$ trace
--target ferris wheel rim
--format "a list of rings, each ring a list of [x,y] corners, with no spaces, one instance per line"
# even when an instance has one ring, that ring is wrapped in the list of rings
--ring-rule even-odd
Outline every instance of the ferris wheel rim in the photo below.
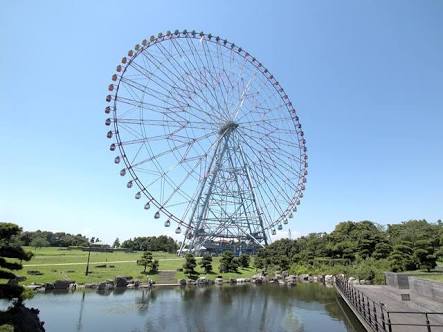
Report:
[[[170,39],[188,38],[204,40],[204,41],[214,43],[234,52],[242,57],[252,65],[270,82],[284,104],[291,118],[295,125],[298,143],[299,159],[299,177],[298,182],[302,181],[306,182],[307,166],[306,142],[297,113],[284,89],[264,65],[249,53],[242,48],[222,38],[201,32],[189,31],[185,30],[181,31],[176,30],[174,33],[168,31],[164,34],[160,33],[156,36],[150,36],[149,41],[145,39],[128,52],[128,57],[123,57],[121,63],[117,67],[117,71],[120,76],[116,82],[113,75],[113,83],[108,87],[111,93],[107,95],[106,100],[109,104],[112,104],[112,111],[114,134],[118,149],[124,163],[126,172],[130,174],[132,181],[137,185],[140,194],[143,194],[147,198],[148,202],[153,204],[162,214],[172,221],[185,228],[189,227],[184,220],[172,213],[162,205],[151,191],[142,182],[133,167],[126,154],[119,131],[117,111],[117,97],[122,79],[132,61],[145,50],[154,45]],[[288,202],[288,206],[278,219],[271,221],[272,224],[265,228],[268,230],[284,222],[298,206],[303,195],[304,185],[303,184],[300,190],[294,192],[292,199]]]

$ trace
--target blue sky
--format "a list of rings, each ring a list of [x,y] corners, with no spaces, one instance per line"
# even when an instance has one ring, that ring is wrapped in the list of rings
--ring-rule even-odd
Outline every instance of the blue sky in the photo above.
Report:
[[[332,230],[336,223],[345,220],[371,220],[384,224],[420,217],[433,222],[443,217],[443,1],[167,1],[17,1],[4,2],[0,16],[0,145],[2,153],[0,171],[0,220],[15,222],[29,230],[41,229],[84,233],[111,241],[116,237],[124,239],[134,236],[165,233],[164,227],[143,210],[143,203],[135,200],[125,186],[126,180],[118,176],[119,168],[113,164],[114,155],[109,152],[103,111],[107,85],[119,60],[128,50],[147,36],[163,31],[187,28],[222,36],[245,48],[263,62],[285,88],[297,109],[306,134],[310,169],[306,194],[296,216],[289,224],[293,235]]]

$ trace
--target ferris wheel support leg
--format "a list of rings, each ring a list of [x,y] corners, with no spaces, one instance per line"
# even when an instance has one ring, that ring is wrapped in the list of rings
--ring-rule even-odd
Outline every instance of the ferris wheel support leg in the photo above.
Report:
[[[259,221],[263,236],[265,244],[266,245],[268,245],[268,241],[266,232],[264,228],[262,214],[261,209],[258,203],[253,184],[249,171],[249,168],[247,164],[245,159],[243,150],[240,144],[239,146],[240,154],[245,168],[248,184],[250,188],[253,200],[255,206]]]
[[[205,199],[197,220],[193,238],[189,247],[190,251],[194,249],[194,245],[197,233],[200,227],[202,220],[205,215],[207,211],[210,197],[211,197],[213,185],[214,185],[219,169],[220,169],[221,161],[227,149],[229,138],[231,131],[227,131],[222,135],[222,139],[224,139],[224,144],[222,150],[217,157],[217,149],[214,154],[213,159],[211,162],[212,165],[213,160],[216,159],[212,177],[208,190],[205,196]],[[202,197],[201,198],[202,190],[194,207],[194,211],[195,211]],[[192,223],[192,218],[191,221]]]
[[[220,159],[223,155],[227,145],[227,139],[224,143],[223,149],[218,158],[217,158],[222,140],[225,138],[225,134],[219,138],[213,154],[207,171],[207,175],[204,179],[199,190],[199,193],[195,202],[193,208],[191,215],[189,219],[188,228],[188,232],[190,231],[192,223],[193,223],[195,214],[202,198],[203,192],[210,174],[213,165],[215,161]],[[201,217],[198,221],[196,226],[194,230],[194,234],[189,245],[190,252],[193,248],[197,232],[200,225]],[[215,167],[215,168],[212,172],[214,175],[212,179],[211,178],[211,182],[210,189],[212,186],[220,165],[217,165],[217,161]],[[179,255],[182,255],[183,250],[186,246],[187,234],[186,232],[184,240],[181,246],[179,251]]]

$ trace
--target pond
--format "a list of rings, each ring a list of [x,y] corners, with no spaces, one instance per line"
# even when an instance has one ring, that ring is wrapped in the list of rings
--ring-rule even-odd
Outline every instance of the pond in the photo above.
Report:
[[[178,288],[179,287],[116,291],[105,293],[98,293],[90,291],[77,291],[73,293],[57,294],[52,293],[35,295],[33,299],[27,301],[27,306],[40,308],[40,317],[45,323],[46,331],[108,331],[196,331],[200,332],[213,331],[278,331],[304,332],[315,331],[364,331],[343,303],[337,297],[334,289],[317,284],[299,284],[293,288],[269,285],[255,286],[237,286]]]

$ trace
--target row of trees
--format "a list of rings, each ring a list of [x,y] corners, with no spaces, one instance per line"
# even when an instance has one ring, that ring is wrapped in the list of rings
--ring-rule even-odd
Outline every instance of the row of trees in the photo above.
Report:
[[[292,264],[311,264],[347,265],[364,260],[385,260],[392,271],[403,271],[419,269],[425,269],[429,270],[434,268],[438,259],[443,257],[443,224],[440,220],[436,223],[429,223],[425,220],[411,220],[400,224],[382,226],[369,221],[356,222],[350,221],[339,223],[331,233],[312,233],[295,240],[284,239],[275,242],[266,248],[258,252],[254,263],[257,268],[266,268],[271,265],[276,266],[283,270],[287,270]]]
[[[242,255],[236,258],[231,251],[227,251],[222,254],[220,261],[219,268],[219,272],[223,273],[230,272],[238,272],[239,267],[245,268],[249,267],[250,263],[250,255]],[[185,255],[185,262],[183,265],[183,272],[191,278],[196,276],[198,273],[194,270],[197,266],[197,262],[195,258],[192,254],[189,253]],[[206,274],[212,273],[213,268],[212,265],[212,256],[203,256],[199,264]]]
[[[144,237],[135,237],[134,239],[130,239],[125,241],[124,240],[120,247],[138,251],[162,251],[171,253],[175,253],[178,249],[178,246],[174,239],[168,236],[162,235],[157,237],[156,236]],[[115,241],[113,246],[115,246],[117,241]]]
[[[36,231],[28,231],[22,232],[16,235],[15,238],[19,245],[37,247],[45,247],[49,246],[56,247],[83,246],[88,246],[88,238],[80,234],[75,235],[67,233],[62,232],[58,232],[42,231],[38,230]]]

